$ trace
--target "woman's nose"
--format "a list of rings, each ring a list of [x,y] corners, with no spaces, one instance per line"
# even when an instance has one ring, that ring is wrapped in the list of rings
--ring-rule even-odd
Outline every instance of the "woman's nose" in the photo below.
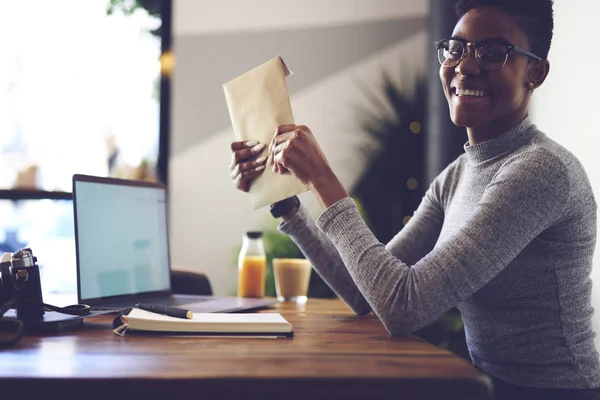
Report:
[[[468,46],[464,51],[468,54],[464,54],[462,58],[455,68],[456,72],[461,75],[466,76],[478,75],[480,73],[481,69],[475,57],[475,50],[472,48],[470,52]]]

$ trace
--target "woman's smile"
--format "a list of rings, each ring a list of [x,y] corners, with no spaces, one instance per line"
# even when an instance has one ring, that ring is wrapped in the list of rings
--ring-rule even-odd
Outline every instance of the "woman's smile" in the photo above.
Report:
[[[490,91],[478,88],[458,87],[452,87],[451,91],[452,93],[452,100],[458,104],[456,105],[465,104],[469,104],[484,105],[489,104],[490,100]]]

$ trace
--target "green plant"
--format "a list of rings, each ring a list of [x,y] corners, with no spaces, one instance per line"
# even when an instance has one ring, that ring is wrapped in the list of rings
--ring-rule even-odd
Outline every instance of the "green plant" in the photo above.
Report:
[[[401,229],[419,204],[423,194],[424,146],[423,123],[425,116],[427,87],[423,77],[417,77],[412,91],[404,91],[391,78],[388,74],[384,72],[380,84],[374,88],[362,87],[363,93],[372,104],[369,109],[361,108],[357,109],[358,123],[362,131],[375,143],[374,148],[364,148],[365,156],[371,160],[360,180],[353,190],[353,195],[360,200],[364,208],[364,213],[370,221],[370,226],[375,236],[382,242],[387,242]]]

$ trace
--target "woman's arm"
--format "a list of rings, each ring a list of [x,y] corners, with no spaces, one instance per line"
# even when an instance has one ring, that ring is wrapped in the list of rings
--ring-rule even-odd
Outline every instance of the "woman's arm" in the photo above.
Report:
[[[404,334],[413,332],[433,321],[442,314],[469,297],[491,280],[522,251],[527,244],[562,216],[561,208],[569,195],[569,181],[564,165],[547,154],[539,154],[532,161],[518,157],[505,164],[487,187],[469,219],[453,235],[437,245],[432,251],[410,268],[403,260],[397,258],[378,241],[367,228],[350,198],[342,199],[326,210],[318,219],[317,225],[335,245],[358,288],[391,334]]]
[[[282,126],[269,147],[270,158],[268,164],[281,173],[291,172],[298,179],[309,186],[320,202],[326,209],[316,223],[333,243],[357,288],[392,335],[410,333],[432,322],[442,314],[471,296],[499,273],[537,236],[562,216],[561,208],[568,197],[570,184],[565,165],[555,156],[544,150],[517,156],[505,163],[487,186],[483,195],[473,207],[468,220],[453,229],[450,236],[436,243],[432,251],[410,267],[407,262],[397,257],[374,237],[360,216],[352,200],[345,193],[309,129],[304,126]]]
[[[316,271],[327,284],[356,314],[365,315],[371,312],[371,308],[356,286],[344,264],[338,252],[329,238],[316,227],[314,220],[301,205],[296,213],[282,222],[278,227],[279,231],[288,235],[297,245]]]
[[[341,298],[359,315],[368,314],[372,309],[356,285],[337,250],[329,238],[317,228],[314,221],[305,209],[301,207],[296,212],[284,217],[284,221],[278,227],[279,231],[291,237],[311,263],[317,272],[334,292]],[[419,260],[429,252],[434,246],[440,231],[443,220],[443,209],[437,200],[433,184],[423,199],[418,209],[407,226],[389,242],[386,248],[390,253],[404,260]]]
[[[347,271],[339,254],[329,239],[315,226],[314,221],[304,210],[293,209],[287,214],[282,216],[284,221],[280,226],[280,231],[287,234],[293,239],[313,265],[316,271],[333,290],[358,314],[368,314],[371,309]],[[430,217],[413,217],[413,222],[401,232],[390,242],[388,247],[392,253],[409,260],[418,259],[432,248],[439,233],[442,217],[430,218],[439,209],[425,206],[425,200],[420,208],[424,212],[418,212],[414,215]],[[231,143],[232,159],[230,167],[232,180],[236,188],[247,192],[253,179],[261,173],[264,168],[265,158],[256,158],[265,147],[255,142],[247,142],[243,141]],[[345,190],[339,185],[338,189],[345,195]],[[286,132],[283,128],[277,132]]]
[[[267,165],[272,167],[275,172],[286,173],[291,172],[303,183],[309,185],[324,208],[347,196],[347,193],[331,169],[310,130],[304,126],[286,125],[278,128],[277,133],[269,147],[270,154]],[[292,238],[312,264],[314,268],[334,292],[340,297],[358,314],[366,314],[372,310],[348,271],[338,251],[328,237],[316,227],[312,219],[305,210],[301,209],[283,216],[284,221],[278,229]],[[420,259],[433,248],[440,232],[443,220],[443,211],[440,192],[432,184],[410,222],[388,245],[387,249],[396,256],[415,261]]]

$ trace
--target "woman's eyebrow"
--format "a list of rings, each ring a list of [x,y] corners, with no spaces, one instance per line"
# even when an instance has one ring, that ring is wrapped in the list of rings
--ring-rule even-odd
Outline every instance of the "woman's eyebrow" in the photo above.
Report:
[[[509,42],[506,38],[502,37],[491,37],[493,38],[488,38],[481,40],[484,41],[494,41],[498,42],[509,43]]]
[[[510,43],[506,38],[502,37],[492,37],[488,38],[485,38],[481,40],[480,40],[477,42],[493,41],[497,42]],[[461,40],[469,42],[468,41],[468,40],[462,37],[458,36],[453,36],[449,38],[453,40]]]

